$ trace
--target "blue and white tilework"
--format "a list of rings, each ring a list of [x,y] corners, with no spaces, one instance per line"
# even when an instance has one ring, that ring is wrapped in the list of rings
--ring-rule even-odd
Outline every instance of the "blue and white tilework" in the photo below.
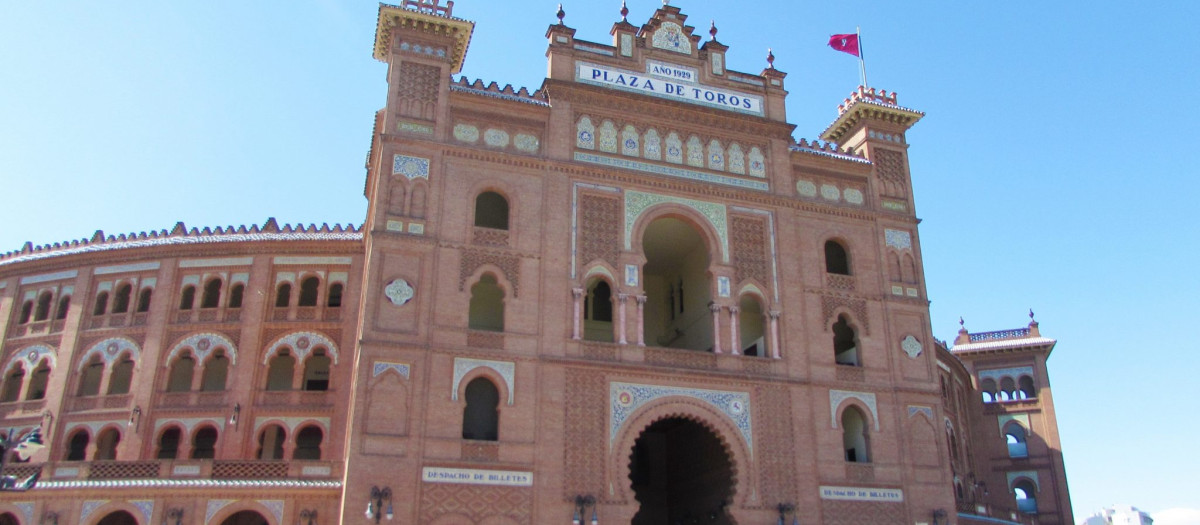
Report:
[[[639,284],[639,267],[634,264],[627,264],[625,267],[625,285],[631,287],[637,287]]]
[[[266,365],[275,354],[278,349],[285,346],[291,349],[297,362],[302,362],[314,348],[321,347],[325,348],[334,365],[338,364],[338,350],[335,343],[322,334],[311,332],[295,332],[280,339],[270,346],[264,354],[262,363]]]
[[[901,348],[909,357],[914,359],[920,355],[923,350],[923,346],[920,341],[910,334],[901,341]]]
[[[650,163],[624,158],[616,158],[577,151],[573,156],[576,161],[616,168],[627,169],[659,175],[681,178],[714,184],[761,191],[765,191],[770,188],[767,182],[728,176],[702,171]],[[669,146],[668,151],[668,161],[672,161],[673,147],[677,153],[675,146]]]
[[[284,508],[284,500],[257,500],[257,502],[269,510],[276,518],[276,523],[282,522],[282,516]]]
[[[911,236],[909,232],[900,230],[886,229],[885,232],[885,241],[887,246],[901,250],[908,250],[912,248]]]
[[[508,392],[508,406],[513,405],[515,392],[515,363],[508,362],[461,358],[455,357],[454,362],[454,373],[451,400],[457,400],[459,387],[463,378],[472,370],[479,368],[488,368],[499,374],[505,382]]]
[[[204,522],[206,523],[211,522],[213,516],[223,508],[235,502],[237,500],[208,500],[206,510],[206,516]]]
[[[927,406],[917,406],[911,405],[907,407],[908,409],[908,416],[912,417],[918,414],[923,414],[932,422],[934,417],[932,408]]]
[[[176,357],[186,349],[190,349],[193,357],[197,363],[204,363],[209,354],[219,347],[224,349],[232,364],[236,364],[237,355],[236,348],[232,341],[223,335],[215,333],[201,333],[191,335],[174,346],[169,353],[168,357],[163,363],[164,368],[169,368],[174,362]]]
[[[477,127],[472,125],[459,123],[455,125],[452,130],[454,138],[462,142],[472,143],[472,144],[477,142],[479,138],[479,131]]]
[[[748,392],[738,392],[612,382],[610,386],[610,447],[612,446],[620,430],[626,421],[642,407],[653,401],[668,397],[687,397],[707,403],[730,419],[740,432],[749,450],[753,455],[752,426],[750,396]]]
[[[129,339],[122,337],[117,337],[104,340],[97,343],[84,353],[83,357],[79,362],[78,370],[82,371],[91,360],[92,354],[99,354],[107,365],[111,365],[118,357],[128,351],[131,357],[135,362],[139,360],[140,352],[136,343]]]
[[[56,363],[55,353],[53,349],[47,345],[41,344],[37,344],[25,348],[14,353],[10,358],[3,371],[4,375],[7,376],[9,372],[17,363],[21,363],[27,374],[36,368],[39,362],[44,358],[49,360],[49,364],[52,370]]]
[[[718,297],[729,297],[731,294],[731,282],[729,277],[725,276],[718,276]]]
[[[429,159],[417,157],[401,155],[395,155],[393,163],[393,174],[400,174],[411,180],[419,178],[429,179],[429,171],[430,163]]]
[[[719,237],[722,258],[725,263],[729,262],[727,215],[727,210],[724,205],[677,197],[632,191],[625,191],[625,250],[632,250],[632,234],[634,225],[642,213],[653,206],[664,203],[671,203],[678,204],[691,208],[699,213],[707,219]]]
[[[21,511],[25,518],[25,523],[33,523],[33,514],[35,506],[34,502],[17,502],[12,504]]]
[[[376,377],[390,370],[393,370],[406,380],[410,379],[410,365],[403,363],[380,361],[375,361],[373,364],[373,370],[372,377]]]
[[[82,523],[86,522],[87,518],[97,509],[108,503],[110,500],[88,500],[83,503],[81,510],[80,518],[79,522]]]
[[[155,502],[154,500],[131,500],[130,503],[140,511],[144,519],[143,523],[150,523],[152,518]]]
[[[838,428],[837,413],[838,408],[846,399],[855,399],[860,401],[867,406],[871,414],[874,425],[874,430],[879,431],[879,420],[877,408],[876,397],[874,393],[870,393],[836,390],[830,390],[830,400],[831,420],[833,428]]]

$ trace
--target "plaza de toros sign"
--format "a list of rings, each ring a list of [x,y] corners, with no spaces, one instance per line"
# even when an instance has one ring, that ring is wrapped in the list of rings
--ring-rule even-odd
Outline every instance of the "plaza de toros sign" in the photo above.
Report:
[[[761,97],[735,91],[708,87],[697,82],[697,72],[692,68],[653,61],[647,61],[647,71],[643,73],[581,62],[576,62],[576,81],[589,84],[660,97],[671,100],[760,116],[763,116],[763,101]]]

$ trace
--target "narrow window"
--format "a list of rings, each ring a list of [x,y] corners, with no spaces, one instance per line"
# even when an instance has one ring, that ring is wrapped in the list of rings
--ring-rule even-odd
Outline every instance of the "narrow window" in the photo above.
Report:
[[[509,205],[507,199],[498,193],[487,190],[476,197],[474,226],[503,230],[509,230]]]
[[[290,305],[291,291],[291,284],[286,282],[285,282],[278,285],[275,303],[275,307],[280,308],[285,308]]]
[[[124,313],[128,312],[130,304],[132,292],[132,288],[130,284],[122,284],[117,290],[113,300],[113,313]]]
[[[100,292],[97,296],[93,311],[93,315],[98,316],[106,315],[108,306],[109,294],[106,292]]]
[[[471,297],[469,305],[469,318],[468,327],[473,330],[504,331],[504,291],[498,284],[494,275],[484,274],[476,284],[471,287]]]
[[[743,296],[739,303],[738,323],[739,333],[739,341],[743,355],[750,356],[766,356],[765,336],[766,332],[764,323],[765,317],[762,306],[757,298],[748,294]]]
[[[1027,438],[1027,433],[1022,425],[1015,423],[1009,423],[1005,428],[1005,435],[1009,457],[1016,458],[1023,458],[1028,457]]]
[[[228,308],[235,309],[240,308],[242,305],[245,285],[238,283],[232,286],[228,302]]]
[[[296,444],[293,454],[293,460],[321,460],[321,446],[323,439],[323,431],[317,426],[310,425],[302,428],[296,433]]]
[[[281,349],[276,356],[271,359],[268,370],[266,390],[271,391],[283,391],[292,389],[292,378],[294,373],[295,363],[295,358],[290,355],[290,351],[286,349]]]
[[[316,276],[305,278],[301,283],[300,293],[298,306],[305,307],[317,306],[317,298],[320,281]]]
[[[1033,399],[1037,397],[1037,392],[1031,376],[1021,376],[1018,381],[1020,390],[1025,398],[1029,399]]]
[[[121,395],[129,393],[135,364],[130,355],[123,355],[113,368],[107,395]]]
[[[826,242],[824,248],[827,273],[845,275],[850,275],[848,256],[845,248],[838,242],[831,240]]]
[[[225,391],[229,363],[229,359],[225,356],[223,349],[217,349],[212,356],[206,362],[202,373],[200,390],[205,392],[220,391]]]
[[[77,396],[94,396],[99,394],[100,385],[104,370],[104,364],[99,355],[94,355],[91,360],[87,363],[82,371],[77,392]]]
[[[25,324],[31,321],[33,310],[34,302],[31,300],[23,303],[19,322],[21,324]]]
[[[181,437],[181,430],[177,427],[171,427],[164,430],[160,435],[158,442],[158,447],[156,453],[156,459],[176,459]]]
[[[217,430],[213,427],[205,426],[197,431],[194,436],[192,442],[191,459],[213,459],[215,456],[215,447],[218,436]]]
[[[178,358],[172,364],[168,376],[167,392],[187,392],[191,390],[191,386],[195,365],[195,360],[190,353],[185,353]]]
[[[492,441],[498,441],[498,415],[499,393],[496,387],[490,380],[480,377],[470,381],[465,390],[466,405],[464,409],[462,433],[463,439]]]
[[[35,321],[42,321],[48,319],[52,302],[52,296],[50,292],[44,292],[39,296],[34,318]]]
[[[344,287],[342,283],[334,283],[330,285],[328,292],[327,303],[327,307],[340,307],[342,303],[342,296]]]
[[[614,342],[612,290],[609,284],[601,279],[596,279],[590,286],[584,301],[584,313],[583,339],[593,341]]]
[[[303,372],[303,390],[310,391],[328,391],[330,374],[330,359],[326,354],[325,349],[314,349],[313,355],[306,359]]]
[[[26,400],[39,400],[45,398],[50,374],[51,370],[48,359],[44,359],[33,372],[30,379],[29,385],[26,391]]]
[[[867,430],[866,419],[856,407],[847,407],[843,413],[841,424],[843,432],[843,443],[845,454],[846,462],[866,463],[870,462],[869,445]]]
[[[215,308],[219,306],[219,302],[222,283],[220,279],[215,278],[210,280],[205,284],[201,302],[201,308]]]
[[[1030,481],[1022,479],[1015,484],[1013,491],[1019,511],[1024,513],[1033,514],[1037,513],[1036,489]]]
[[[97,448],[93,460],[113,460],[117,459],[117,447],[121,438],[120,433],[115,429],[109,428],[99,434],[97,441]]]
[[[85,460],[86,452],[88,445],[90,441],[90,437],[86,430],[78,430],[69,440],[68,450],[65,456],[65,461],[81,461]]]
[[[23,385],[25,374],[25,370],[21,364],[17,364],[14,368],[4,379],[3,391],[0,394],[0,402],[14,402],[19,400],[20,391]]]
[[[189,285],[182,290],[179,308],[181,310],[190,310],[193,308],[195,297],[195,286]]]
[[[855,332],[849,323],[847,317],[844,315],[839,315],[838,320],[832,327],[834,335],[833,339],[835,356],[835,362],[840,365],[853,366],[861,366],[861,364]]]
[[[982,394],[983,402],[990,403],[998,401],[997,390],[997,386],[995,380],[990,378],[982,381],[980,388]]]
[[[152,288],[146,287],[141,290],[139,294],[136,312],[141,313],[148,312],[150,307],[153,290]]]
[[[256,458],[260,460],[274,460],[283,459],[284,447],[284,443],[286,436],[286,432],[281,426],[272,424],[265,427],[259,435],[258,444],[258,448],[256,452]]]
[[[1012,377],[1005,377],[1000,381],[1001,397],[1003,401],[1013,401],[1019,399],[1015,381]]]

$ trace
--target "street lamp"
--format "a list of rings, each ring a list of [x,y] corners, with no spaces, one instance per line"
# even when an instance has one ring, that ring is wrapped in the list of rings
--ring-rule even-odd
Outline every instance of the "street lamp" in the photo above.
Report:
[[[180,525],[182,522],[182,518],[184,514],[184,509],[176,507],[167,509],[164,515],[164,525]]]
[[[933,525],[948,525],[947,512],[943,509],[940,508],[933,511],[932,514]]]
[[[589,507],[593,510],[590,521],[590,525],[598,525],[598,517],[596,505],[596,499],[590,495],[577,495],[574,500],[575,508],[572,523],[572,525],[582,525],[584,516],[586,516],[586,512]]]
[[[394,515],[392,504],[392,492],[389,486],[381,489],[377,486],[372,486],[370,493],[368,504],[365,514],[366,518],[370,519],[374,519],[375,523],[379,523],[382,514],[383,516],[382,508],[384,500],[387,500],[386,515],[387,520],[392,520]]]
[[[300,511],[299,516],[300,519],[298,525],[313,525],[316,523],[317,513],[317,509],[305,509]]]
[[[781,503],[776,506],[779,514],[777,525],[786,525],[786,519],[789,514],[792,518],[791,525],[798,525],[798,520],[795,505],[790,503]]]

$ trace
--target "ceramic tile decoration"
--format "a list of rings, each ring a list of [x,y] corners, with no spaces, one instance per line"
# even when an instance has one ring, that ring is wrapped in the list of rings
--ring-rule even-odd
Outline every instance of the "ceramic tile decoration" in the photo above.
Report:
[[[388,283],[384,290],[384,294],[393,305],[402,306],[409,302],[415,295],[415,290],[407,280],[398,278]]]
[[[885,241],[887,246],[901,250],[908,250],[912,248],[911,235],[906,231],[890,229],[885,229]]]
[[[128,353],[135,362],[139,361],[140,354],[140,350],[137,344],[128,338],[122,337],[116,337],[103,340],[95,344],[85,352],[79,362],[78,370],[82,371],[87,365],[93,355],[100,355],[107,366],[112,364],[119,356]]]
[[[393,159],[393,174],[400,174],[411,180],[419,178],[429,179],[429,173],[430,163],[429,159],[396,154]]]
[[[290,348],[297,362],[302,362],[314,348],[324,348],[334,364],[338,364],[338,349],[335,343],[323,334],[307,331],[297,331],[289,334],[275,341],[264,354],[262,364],[266,365],[279,349],[285,347]]]
[[[452,131],[454,137],[461,142],[476,143],[479,138],[479,131],[476,126],[467,124],[456,124]]]
[[[390,370],[394,371],[406,380],[410,378],[410,373],[411,369],[409,364],[396,362],[380,361],[375,361],[373,364],[372,377],[376,377]]]
[[[215,349],[222,348],[232,364],[236,364],[237,350],[233,342],[224,335],[210,332],[204,332],[191,335],[173,346],[163,364],[164,368],[169,368],[182,351],[189,350],[197,363],[203,363]]]
[[[923,347],[919,340],[917,340],[913,335],[907,335],[901,342],[901,348],[909,357],[914,359],[922,353]]]
[[[752,419],[751,400],[749,393],[741,392],[614,382],[610,382],[610,396],[609,443],[611,447],[624,423],[643,406],[660,399],[675,397],[689,398],[705,402],[727,417],[740,432],[748,449],[753,453]]]
[[[484,134],[484,141],[487,146],[495,148],[506,148],[509,144],[510,137],[506,131],[498,129],[487,129]]]
[[[808,180],[799,180],[796,184],[798,194],[805,197],[815,197],[817,194],[817,188],[816,184]]]
[[[638,218],[648,209],[656,205],[664,203],[673,203],[686,206],[696,211],[706,218],[719,237],[722,256],[723,261],[728,262],[729,258],[728,224],[726,207],[718,204],[677,197],[632,191],[625,191],[625,249],[631,249],[633,228]]]
[[[830,400],[831,419],[833,428],[838,428],[839,424],[837,420],[837,415],[838,409],[845,400],[850,399],[855,399],[860,401],[868,407],[874,424],[874,430],[879,431],[879,420],[875,394],[871,393],[837,390],[829,390]]]
[[[691,43],[687,35],[679,25],[672,22],[664,22],[654,34],[652,41],[653,47],[666,50],[689,55],[691,54]]]
[[[507,387],[508,393],[508,405],[513,405],[515,393],[515,363],[509,362],[455,357],[454,362],[454,373],[451,400],[457,400],[459,387],[462,380],[469,372],[477,368],[488,368],[494,371],[502,377]]]
[[[519,133],[514,137],[514,146],[520,151],[528,153],[536,153],[539,151],[540,143],[538,137],[529,134]]]
[[[924,414],[926,418],[932,421],[934,416],[933,412],[932,407],[924,406],[920,406],[908,405],[908,414],[910,418],[918,414]]]

